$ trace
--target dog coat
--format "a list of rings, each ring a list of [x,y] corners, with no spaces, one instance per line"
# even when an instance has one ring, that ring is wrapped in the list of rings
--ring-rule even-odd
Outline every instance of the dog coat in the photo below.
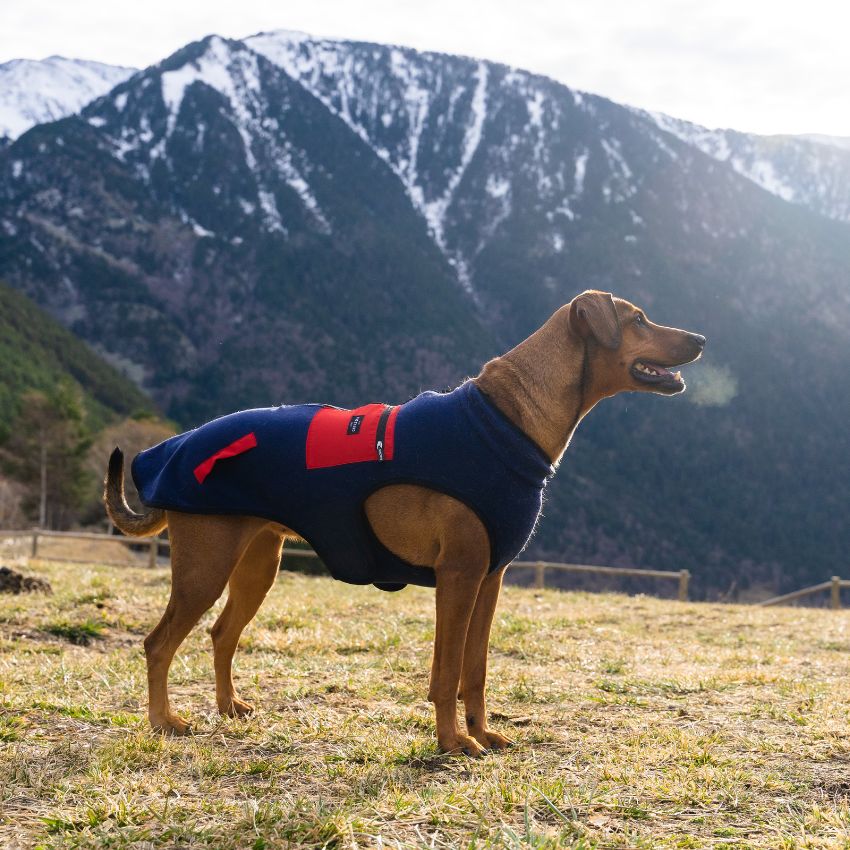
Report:
[[[354,584],[373,583],[385,590],[396,590],[407,584],[435,586],[434,569],[407,563],[384,547],[375,536],[366,517],[364,503],[371,493],[389,484],[417,484],[447,494],[464,503],[477,514],[489,534],[491,571],[509,564],[526,546],[540,513],[544,488],[553,469],[543,452],[469,381],[449,393],[426,392],[399,406],[371,404],[351,410],[313,404],[254,409],[228,415],[171,438],[135,456],[131,473],[144,505],[189,513],[255,516],[278,522],[309,541],[334,578]]]

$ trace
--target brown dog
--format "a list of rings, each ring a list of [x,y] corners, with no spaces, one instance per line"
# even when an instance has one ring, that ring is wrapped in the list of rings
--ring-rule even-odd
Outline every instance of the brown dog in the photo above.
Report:
[[[579,422],[599,400],[624,391],[647,391],[670,395],[684,391],[685,383],[668,369],[698,359],[706,342],[703,336],[651,323],[640,308],[604,292],[587,291],[560,309],[537,331],[508,353],[489,362],[474,380],[480,390],[557,465]],[[368,521],[381,544],[410,564],[428,566],[436,570],[436,630],[429,698],[435,705],[438,743],[444,751],[479,755],[489,748],[503,749],[512,742],[487,726],[484,694],[489,636],[504,569],[489,573],[490,543],[484,524],[470,508],[450,496],[416,485],[389,485],[371,495],[364,504]],[[150,723],[159,730],[179,734],[187,731],[189,724],[171,711],[167,690],[168,669],[181,642],[229,584],[229,598],[212,631],[218,710],[234,717],[249,713],[252,707],[236,696],[230,667],[242,631],[256,613],[277,575],[284,539],[296,536],[283,526],[260,518],[200,515],[152,509],[140,516],[127,507],[123,489],[123,467],[120,461],[110,467],[105,484],[105,507],[116,526],[130,536],[150,536],[168,527],[172,546],[172,594],[162,619],[145,641],[148,670]],[[465,702],[467,734],[461,731],[457,718],[457,698]]]

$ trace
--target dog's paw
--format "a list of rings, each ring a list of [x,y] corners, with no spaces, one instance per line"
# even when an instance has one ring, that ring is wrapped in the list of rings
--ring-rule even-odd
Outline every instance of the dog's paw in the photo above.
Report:
[[[438,741],[440,748],[443,752],[451,754],[463,754],[473,757],[480,757],[486,753],[486,749],[477,741],[473,737],[458,732],[453,738]]]
[[[219,704],[219,710],[222,715],[234,718],[247,716],[254,711],[254,706],[238,698],[234,697],[225,704]]]
[[[151,724],[154,731],[164,735],[182,736],[191,733],[191,726],[189,722],[175,714],[170,713],[163,718],[151,718]]]
[[[516,746],[515,742],[497,732],[492,731],[488,729],[478,730],[471,733],[474,738],[486,749],[501,750]]]

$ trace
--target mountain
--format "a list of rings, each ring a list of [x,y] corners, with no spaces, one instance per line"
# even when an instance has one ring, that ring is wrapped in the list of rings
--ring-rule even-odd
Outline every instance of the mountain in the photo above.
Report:
[[[713,130],[659,113],[652,113],[653,117],[661,128],[719,161],[728,162],[736,171],[783,200],[802,205],[822,215],[841,221],[850,222],[850,139],[818,135],[800,136],[779,135],[762,136],[725,129]]]
[[[491,348],[452,272],[392,171],[348,127],[283,71],[242,44],[212,37],[131,78],[75,117],[34,128],[6,150],[4,166],[0,263],[16,282],[76,332],[119,355],[178,420],[191,424],[231,407],[290,397],[332,397],[351,404],[371,392],[407,395],[432,382],[447,384],[457,377],[458,364],[471,369]]]
[[[485,61],[381,45],[270,32],[239,41],[209,37],[132,76],[74,116],[32,128],[0,153],[0,273],[134,377],[173,418],[188,426],[238,407],[315,400],[347,405],[379,400],[402,401],[421,389],[449,387],[534,330],[553,310],[587,287],[609,290],[640,303],[655,320],[705,333],[710,340],[704,362],[688,369],[690,389],[684,397],[624,396],[601,405],[581,427],[551,488],[533,556],[693,570],[696,591],[708,594],[759,584],[781,589],[832,574],[850,544],[845,508],[850,490],[844,474],[850,454],[842,400],[850,389],[845,363],[850,355],[850,232],[845,221],[768,192],[738,169],[733,157],[717,158],[647,115],[530,73]]]
[[[131,382],[108,364],[85,344],[20,293],[0,282],[0,361],[4,365],[0,374],[0,438],[5,437],[18,408],[18,400],[24,391],[34,389],[50,393],[62,379],[69,381],[80,389],[91,425],[97,428],[114,418],[153,410],[150,400]]]
[[[52,56],[41,61],[17,59],[0,64],[0,139],[14,139],[34,125],[59,119],[77,112],[84,106],[133,74],[136,69],[56,56]]]
[[[833,136],[821,134],[804,134],[801,138],[816,142],[820,144],[839,148],[845,150],[850,150],[850,137],[842,136]]]

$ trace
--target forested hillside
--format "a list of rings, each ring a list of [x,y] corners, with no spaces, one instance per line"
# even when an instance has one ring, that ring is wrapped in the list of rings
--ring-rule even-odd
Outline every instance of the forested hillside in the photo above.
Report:
[[[24,296],[0,282],[0,424],[0,441],[8,435],[9,427],[19,409],[21,396],[29,389],[50,393],[64,380],[80,390],[92,427],[98,428],[117,417],[152,411],[152,403],[135,385],[106,362],[78,338],[60,325]]]

